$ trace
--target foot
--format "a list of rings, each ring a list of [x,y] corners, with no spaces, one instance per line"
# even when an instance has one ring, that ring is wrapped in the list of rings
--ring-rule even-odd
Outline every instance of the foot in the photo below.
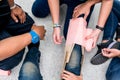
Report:
[[[119,47],[119,43],[112,40],[107,41],[109,42],[99,44],[98,46],[98,50],[96,54],[94,54],[96,55],[92,57],[91,62],[92,64],[97,65],[101,64],[107,61],[109,58],[102,55],[102,53],[101,53],[103,48],[113,48],[118,49]]]
[[[0,75],[2,75],[9,76],[11,72],[10,70],[5,71],[5,70],[0,69]]]

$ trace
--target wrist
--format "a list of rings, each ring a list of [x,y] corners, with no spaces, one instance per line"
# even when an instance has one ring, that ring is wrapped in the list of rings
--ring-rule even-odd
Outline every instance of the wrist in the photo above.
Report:
[[[53,26],[53,28],[59,28],[57,27],[61,28],[61,25],[57,23],[54,23]]]
[[[11,10],[16,8],[17,6],[15,3],[11,5],[10,4],[10,8]]]
[[[33,30],[32,30],[29,32],[32,38],[31,41],[33,44],[37,44],[35,43],[39,42],[40,38],[38,34]]]
[[[96,29],[100,30],[101,32],[102,30],[103,32],[104,28],[98,25],[96,25]]]

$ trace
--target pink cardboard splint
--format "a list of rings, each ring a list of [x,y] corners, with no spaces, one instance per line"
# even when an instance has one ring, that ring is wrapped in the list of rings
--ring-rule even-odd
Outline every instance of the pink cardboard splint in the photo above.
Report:
[[[0,68],[0,75],[2,75],[9,76],[11,72],[12,71],[7,70],[9,71],[1,70]]]
[[[86,51],[91,51],[93,42],[93,39],[86,39],[88,40],[84,39],[87,38],[85,37],[89,35],[94,31],[91,29],[87,28],[86,29],[87,23],[82,17],[79,18],[71,19],[70,22],[67,36],[66,45],[70,45],[74,43],[77,44],[81,45],[81,46],[85,47]]]
[[[84,18],[82,17],[79,18],[71,19],[69,25],[69,29],[68,30],[66,42],[65,47],[65,57],[64,55],[65,58],[63,67],[63,71],[65,69],[66,63],[69,63],[70,57],[75,44],[81,45],[82,55],[81,67],[82,69],[82,65],[84,57],[84,49],[85,47],[86,51],[92,51],[90,50],[94,47],[92,47],[94,41],[92,40],[94,39],[90,39],[86,40],[86,38],[85,40],[86,36],[90,35],[93,31],[94,30],[86,28],[87,24],[86,20],[82,19]]]
[[[76,44],[78,44],[82,46],[82,48],[85,48],[87,52],[88,51],[92,51],[90,50],[94,47],[92,47],[93,41],[93,39],[87,39],[89,40],[84,39],[87,38],[85,37],[89,35],[94,31],[91,29],[86,28],[87,24],[86,19],[85,21],[83,17],[81,17],[79,18],[72,19],[70,20],[69,29],[68,30],[66,43],[65,48],[65,61],[64,66],[65,68],[65,64],[69,62],[70,57],[74,46]]]

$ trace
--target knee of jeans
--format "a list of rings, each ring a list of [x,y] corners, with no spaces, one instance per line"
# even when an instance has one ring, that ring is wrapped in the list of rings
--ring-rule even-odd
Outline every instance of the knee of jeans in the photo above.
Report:
[[[39,73],[39,71],[38,67],[34,64],[30,62],[26,62],[22,67],[21,71],[22,69],[22,75],[27,76],[35,75],[35,74]]]
[[[80,57],[82,56],[78,55],[79,53],[75,50],[73,50],[69,63],[67,64],[69,68],[72,68],[70,69],[75,68],[76,68],[80,66]]]
[[[50,11],[49,13],[49,8],[44,6],[43,4],[45,4],[40,1],[35,1],[32,6],[32,10],[31,10],[34,16],[36,17],[43,18],[49,15]],[[47,4],[47,3],[46,2],[46,4]]]

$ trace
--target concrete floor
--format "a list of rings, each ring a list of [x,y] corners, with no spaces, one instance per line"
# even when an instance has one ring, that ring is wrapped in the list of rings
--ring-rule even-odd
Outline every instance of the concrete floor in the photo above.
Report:
[[[51,16],[49,16],[45,18],[42,19],[34,17],[31,12],[31,7],[34,0],[15,0],[17,4],[21,5],[24,10],[35,20],[35,24],[40,25],[45,25],[45,27],[47,31],[45,39],[45,41],[41,41],[41,43],[40,50],[42,54],[41,57],[40,67],[42,75],[43,75],[43,79],[46,80],[60,80],[60,74],[63,62],[64,50],[64,45],[65,41],[64,40],[62,45],[55,45],[52,40],[52,27],[51,27],[52,25]],[[91,64],[90,65],[90,60],[92,56],[96,53],[97,49],[96,47],[95,49],[94,49],[89,53],[85,52],[85,59],[83,65],[82,72],[83,76],[83,80],[105,80],[105,73],[107,68],[110,61],[108,61],[104,64],[96,66]],[[19,70],[21,66],[22,62],[18,65],[18,66],[13,69],[12,68],[12,72],[10,76],[0,76],[0,80],[19,80],[17,79],[19,71]],[[98,14],[100,5],[99,3],[98,5],[96,5],[94,13],[93,13],[91,18],[90,21],[89,25],[91,28],[95,28],[96,23],[98,18]],[[65,5],[64,4],[61,8],[61,22],[63,25],[64,21],[65,13],[65,8],[64,10]],[[98,42],[99,43],[101,41],[102,33],[101,36]]]

